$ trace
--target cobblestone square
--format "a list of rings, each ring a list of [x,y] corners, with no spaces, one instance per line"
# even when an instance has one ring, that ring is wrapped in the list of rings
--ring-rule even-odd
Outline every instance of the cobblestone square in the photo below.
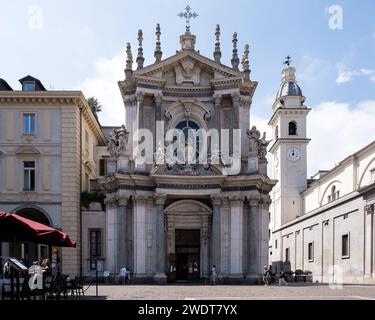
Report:
[[[126,300],[270,300],[280,300],[284,299],[289,300],[375,300],[375,286],[357,285],[345,285],[340,288],[334,289],[326,285],[310,285],[298,286],[294,285],[284,286],[273,285],[269,286],[223,285],[212,286],[206,285],[168,285],[164,286],[148,285],[129,285],[121,286],[99,285],[99,297],[95,298],[95,286],[91,286],[85,293],[85,299]]]

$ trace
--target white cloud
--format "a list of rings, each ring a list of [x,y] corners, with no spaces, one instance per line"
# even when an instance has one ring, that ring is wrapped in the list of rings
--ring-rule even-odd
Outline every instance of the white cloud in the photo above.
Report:
[[[313,108],[307,119],[307,127],[308,131],[307,136],[311,140],[308,146],[308,177],[314,174],[319,170],[330,170],[338,163],[365,146],[375,140],[374,124],[375,118],[375,100],[363,101],[353,108],[347,103],[339,103],[335,101],[327,102],[323,102]],[[251,115],[251,126],[256,125],[261,132],[266,131],[269,140],[271,137],[271,130],[267,125],[268,119],[263,118],[256,115]],[[269,165],[269,174],[272,175],[271,167]]]
[[[351,71],[339,70],[338,75],[336,79],[336,83],[340,85],[341,84],[346,83],[350,81],[355,77],[363,76],[368,77],[369,81],[375,82],[375,70],[371,69],[363,68],[360,69]]]
[[[124,57],[120,55],[117,55],[110,59],[103,59],[97,60],[94,64],[94,75],[84,80],[84,82],[80,86],[86,98],[94,96],[99,100],[103,107],[101,112],[98,114],[102,125],[112,126],[124,124],[125,120],[125,113],[124,106],[118,85],[118,81],[124,78]]]
[[[375,140],[375,133],[373,129],[375,118],[375,101],[362,101],[354,108],[350,108],[350,105],[346,103],[338,103],[334,101],[330,102],[322,102],[312,110],[308,118],[308,136],[312,139],[308,148],[308,170],[310,175],[321,169],[331,169],[338,163],[348,156],[354,153],[366,145]]]
[[[353,74],[352,72],[346,71],[341,71],[342,72],[339,72],[337,77],[336,79],[336,83],[338,84],[342,84],[351,81]]]

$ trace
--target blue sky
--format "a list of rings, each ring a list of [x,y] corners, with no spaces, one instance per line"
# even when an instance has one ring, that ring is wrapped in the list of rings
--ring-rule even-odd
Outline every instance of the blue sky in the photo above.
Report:
[[[174,54],[179,48],[179,35],[184,32],[184,21],[176,16],[188,3],[200,16],[191,23],[191,30],[197,37],[197,49],[205,56],[212,57],[215,41],[214,34],[215,26],[219,23],[221,28],[222,63],[230,65],[232,47],[231,38],[234,31],[238,32],[240,54],[246,42],[250,44],[251,79],[260,82],[252,104],[252,123],[266,130],[265,124],[272,111],[271,105],[279,86],[283,58],[290,53],[297,71],[297,78],[307,99],[306,104],[314,109],[310,117],[309,135],[313,139],[309,149],[312,154],[329,152],[330,156],[324,162],[313,157],[309,158],[309,174],[319,168],[329,168],[346,156],[373,140],[375,135],[371,128],[375,118],[375,19],[375,2],[371,0],[353,1],[325,0],[253,1],[243,0],[221,1],[173,0],[146,1],[110,0],[104,1],[74,0],[54,1],[49,0],[15,1],[0,0],[0,41],[1,45],[0,74],[15,90],[20,88],[19,79],[28,74],[38,77],[48,89],[81,89],[87,97],[93,95],[98,96],[105,108],[100,117],[104,125],[122,124],[123,114],[121,100],[116,81],[124,77],[126,42],[131,42],[134,56],[136,56],[137,30],[143,28],[145,65],[152,63],[155,43],[155,24],[160,22],[162,34],[161,41],[164,58]],[[329,7],[338,4],[343,10],[343,28],[335,31],[329,27],[330,14]],[[360,122],[357,129],[347,125],[354,119]]]

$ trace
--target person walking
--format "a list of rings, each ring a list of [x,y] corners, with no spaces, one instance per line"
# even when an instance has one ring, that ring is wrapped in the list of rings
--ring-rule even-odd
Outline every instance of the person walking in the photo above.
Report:
[[[284,271],[282,271],[280,272],[279,281],[279,286],[284,285],[288,285],[288,283],[285,279],[285,275]]]
[[[120,283],[121,285],[126,284],[126,281],[127,271],[126,267],[122,267],[120,270]]]
[[[263,281],[264,285],[267,286],[271,284],[271,273],[267,266],[264,266]]]
[[[214,264],[211,270],[211,285],[215,285],[216,284],[217,276],[216,266]]]

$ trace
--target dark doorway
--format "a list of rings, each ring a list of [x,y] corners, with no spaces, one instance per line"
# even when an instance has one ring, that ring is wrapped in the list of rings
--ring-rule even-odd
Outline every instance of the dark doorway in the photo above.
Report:
[[[175,233],[176,255],[176,279],[182,281],[198,281],[200,278],[200,229],[176,229]]]

